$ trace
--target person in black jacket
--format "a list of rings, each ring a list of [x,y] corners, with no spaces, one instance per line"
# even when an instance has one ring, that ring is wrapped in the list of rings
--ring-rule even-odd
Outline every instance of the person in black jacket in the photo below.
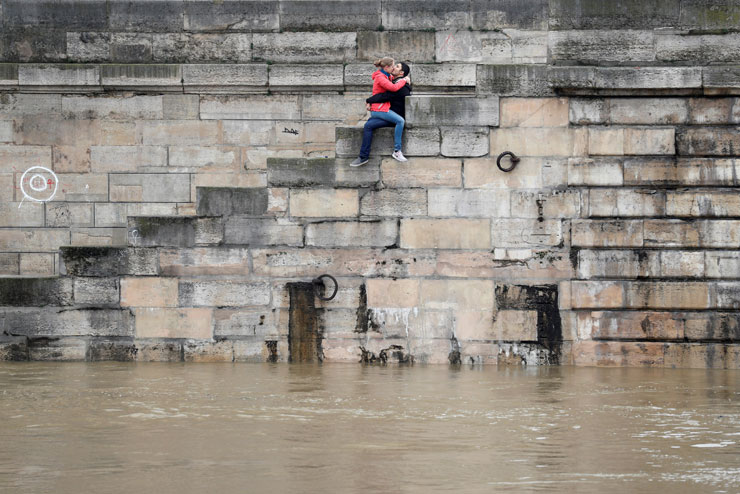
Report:
[[[368,120],[364,126],[362,144],[359,157],[349,164],[354,167],[363,165],[368,162],[369,158],[374,129],[394,126],[394,124],[378,118],[373,117]],[[365,100],[367,104],[390,101],[392,111],[405,118],[405,97],[411,94],[411,84],[407,84],[395,92],[386,92],[377,94]],[[392,74],[396,80],[409,75],[410,69],[406,63],[395,63]]]

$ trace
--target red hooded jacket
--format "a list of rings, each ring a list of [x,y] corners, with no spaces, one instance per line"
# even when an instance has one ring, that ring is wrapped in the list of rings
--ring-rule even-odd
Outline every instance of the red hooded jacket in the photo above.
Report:
[[[395,84],[390,80],[390,76],[386,75],[382,70],[378,70],[372,74],[373,86],[372,95],[388,91],[392,92],[396,92],[406,84],[406,80],[404,79]],[[382,103],[375,103],[371,104],[371,111],[388,112],[391,106],[390,102],[384,102]]]

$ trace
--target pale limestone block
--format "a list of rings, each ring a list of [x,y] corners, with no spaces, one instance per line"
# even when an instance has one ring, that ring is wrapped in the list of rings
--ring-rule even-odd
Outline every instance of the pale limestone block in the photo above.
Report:
[[[276,125],[274,121],[255,120],[227,120],[223,122],[223,140],[225,144],[239,145],[244,146],[265,146],[273,143],[273,135],[276,129]]]
[[[641,189],[637,190],[625,189],[590,189],[588,193],[589,217],[607,217],[611,216],[624,217],[661,216],[666,215],[666,195],[663,191]]]
[[[279,90],[283,89],[306,88],[316,89],[327,88],[343,88],[344,84],[343,73],[343,66],[338,64],[334,65],[328,65],[324,63],[320,65],[313,64],[311,65],[285,64],[271,65],[269,72],[269,85],[271,89]]]
[[[31,167],[38,166],[44,167],[48,169],[52,169],[52,150],[51,146],[34,146],[0,145],[0,171],[8,173],[17,172],[22,172]]]
[[[531,310],[502,310],[495,313],[495,320],[493,326],[493,339],[500,341],[537,341],[537,327],[538,315],[537,311]]]
[[[624,154],[629,155],[671,155],[676,154],[675,143],[675,131],[673,128],[667,129],[645,128],[624,128]]]
[[[89,172],[91,168],[90,163],[90,150],[86,145],[80,146],[73,145],[71,146],[61,146],[55,145],[52,149],[52,161],[54,171],[58,173],[82,173]]]
[[[704,220],[698,222],[699,235],[701,246],[713,248],[716,247],[725,247],[727,248],[740,246],[740,221],[734,220]]]
[[[99,127],[99,134],[91,144],[108,145],[134,145],[142,143],[137,139],[137,127],[135,122],[123,121],[113,121],[101,120]]]
[[[261,173],[242,172],[240,173],[198,173],[191,175],[192,182],[191,197],[196,197],[195,187],[223,187],[246,188],[257,188],[266,186],[266,182],[265,175]]]
[[[12,143],[14,140],[14,126],[12,120],[4,120],[0,122],[0,143]]]
[[[440,130],[442,140],[440,150],[442,155],[448,157],[474,157],[487,155],[489,150],[489,131],[488,127],[441,127]]]
[[[192,94],[164,94],[162,97],[163,115],[163,119],[172,120],[176,120],[195,119],[199,118],[200,110],[200,96]]]
[[[301,107],[300,100],[301,96],[295,95],[203,95],[200,101],[200,118],[204,120],[221,119],[227,120],[231,119],[268,120],[301,120]]]
[[[234,341],[226,340],[211,342],[213,341],[191,341],[183,342],[183,361],[201,363],[205,362],[212,363],[234,362]]]
[[[401,219],[401,225],[400,236],[402,248],[410,248],[421,249],[425,248],[456,249],[489,249],[491,245],[490,219],[464,219],[456,218],[454,219]]]
[[[580,366],[617,367],[655,367],[660,368],[664,367],[665,357],[664,358],[666,344],[662,342],[621,342],[599,341],[580,341],[574,343],[572,351],[573,364]]]
[[[410,64],[412,83],[415,87],[469,87],[475,87],[476,83],[476,64]]]
[[[621,308],[626,306],[625,282],[613,281],[574,281],[571,282],[571,300],[573,309],[584,309],[588,308],[599,309]]]
[[[499,98],[494,96],[482,97],[441,96],[433,95],[415,96],[406,97],[406,121],[410,124],[417,124],[421,126],[433,126],[437,125],[456,126],[497,126],[499,122]]]
[[[75,226],[90,227],[94,226],[94,216],[93,212],[94,208],[93,204],[63,202],[63,203],[49,202],[45,203],[46,213],[46,226],[51,227],[66,227]]]
[[[182,120],[175,120],[173,121],[143,121],[137,123],[137,132],[141,139],[142,144],[149,145],[192,145],[199,146],[219,144],[219,138],[220,130],[218,122],[212,121]]]
[[[571,280],[566,281],[560,281],[558,284],[558,306],[561,311],[573,309],[572,307]]]
[[[567,126],[569,122],[568,117],[569,107],[567,98],[502,98],[500,102],[501,106],[501,127],[558,127]]]
[[[213,309],[207,308],[133,308],[135,319],[136,338],[178,338],[211,339],[213,335]]]
[[[171,203],[97,203],[95,206],[95,227],[123,227],[127,226],[127,220],[129,216],[178,216],[177,204]]]
[[[70,244],[74,246],[112,246],[121,247],[126,245],[127,241],[127,232],[126,228],[89,228],[73,227],[71,230],[71,237]]]
[[[428,192],[429,216],[480,217],[507,217],[511,214],[509,203],[509,190],[493,190],[429,189]]]
[[[494,307],[494,282],[490,280],[420,280],[420,296],[422,309],[484,310],[493,311]]]
[[[350,62],[355,60],[355,52],[357,44],[357,36],[355,32],[329,33],[331,32],[299,33],[285,32],[281,33],[254,33],[252,37],[253,49],[252,55],[255,60],[289,63],[307,63],[314,62],[318,64],[344,62]]]
[[[21,64],[18,69],[18,85],[24,86],[99,86],[101,82],[101,75],[99,67],[95,65],[77,65],[71,64],[51,65]]]
[[[146,87],[154,89],[156,88],[164,90],[182,90],[181,79],[182,81],[182,73],[181,66],[176,64],[169,65],[161,64],[113,64],[101,66],[101,70],[100,79],[103,86],[119,88],[137,88]]]
[[[596,250],[582,249],[578,251],[577,270],[577,277],[582,279],[601,278],[628,278],[661,277],[661,264],[659,252],[631,250]]]
[[[6,92],[0,100],[0,115],[4,118],[9,118],[9,119],[26,116],[41,115],[46,118],[57,117],[61,116],[61,94],[41,94],[33,93],[7,94]]]
[[[62,97],[62,114],[65,118],[86,119],[97,119],[130,120],[163,119],[163,113],[162,96],[157,95],[135,96],[124,97],[107,95],[101,96],[77,96],[71,95]]]
[[[497,340],[494,328],[494,322],[496,318],[496,312],[492,310],[467,310],[462,309],[454,311],[454,335],[459,342],[476,341]],[[463,349],[467,346],[463,343]]]
[[[183,76],[183,84],[186,91],[209,89],[209,93],[218,92],[230,92],[242,90],[247,91],[255,91],[266,87],[268,82],[268,66],[264,64],[229,64],[220,63],[216,64],[187,64],[182,66]]]
[[[505,64],[512,63],[512,39],[502,32],[489,31],[491,32],[455,30],[449,30],[435,32],[436,56],[436,62],[474,62],[496,64]]]
[[[570,98],[569,103],[569,119],[570,123],[580,125],[599,124],[608,123],[609,100],[592,98]]]
[[[400,163],[395,160],[386,158],[381,162],[381,175],[383,183],[388,187],[397,188],[440,186],[447,186],[458,187],[462,185],[462,164],[460,159],[431,158],[411,158],[405,163]]]
[[[34,202],[27,199],[20,203],[12,202],[4,202],[0,203],[0,227],[44,227],[44,203],[40,202]]]
[[[507,128],[491,129],[491,154],[497,154],[504,151],[512,151],[518,156],[560,156],[564,157],[585,155],[587,148],[587,136],[586,129],[560,128]]]
[[[190,202],[191,195],[190,174],[173,174],[111,174],[110,179],[110,202]]]
[[[573,220],[571,223],[571,246],[586,247],[639,247],[643,246],[643,221],[639,220]]]
[[[84,174],[58,174],[59,185],[53,201],[87,202],[106,201],[108,196],[108,174],[103,174],[82,173]]]
[[[52,253],[21,253],[19,256],[19,274],[23,276],[52,276],[57,274],[58,268],[57,255]]]
[[[365,107],[365,100],[368,96],[367,91],[360,93],[330,94],[304,94],[301,103],[301,118],[305,121],[321,121],[326,120],[339,121],[347,125],[357,125],[359,121],[364,119],[368,116]],[[364,82],[365,86],[370,84],[369,78]],[[273,98],[280,96],[276,95]]]
[[[532,157],[522,158],[513,171],[508,173],[503,172],[496,167],[496,157],[464,159],[464,187],[469,188],[502,189],[533,188],[541,188],[543,184],[543,169],[550,166],[554,160]],[[509,166],[507,162],[502,160],[502,165]]]
[[[413,279],[400,279],[396,280],[380,279],[369,279],[367,282],[367,304],[369,308],[389,308],[408,309],[420,306],[419,287],[419,280]]]
[[[382,247],[391,246],[397,243],[398,229],[396,220],[385,220],[383,221],[341,222],[329,222],[315,223],[307,225],[305,234],[306,245],[322,247]]]
[[[591,155],[621,155],[625,154],[624,144],[625,136],[624,136],[626,129],[598,128],[588,128],[588,153]]]
[[[703,278],[705,269],[705,252],[687,251],[664,251],[660,253],[660,276],[668,278]]]
[[[121,298],[120,303],[122,307],[178,307],[178,280],[174,278],[144,277],[125,277],[121,279]]]
[[[224,235],[224,243],[240,245],[278,245],[303,246],[303,227],[298,224],[292,223],[282,219],[261,219],[245,217],[231,217],[226,220]]]
[[[688,119],[688,104],[686,99],[682,98],[610,98],[609,103],[609,119],[611,124],[641,124],[652,125],[679,124],[686,123]]]
[[[423,62],[433,62],[435,55],[435,33],[419,31],[357,31],[357,59],[369,61],[388,56],[400,61]]]
[[[271,291],[267,283],[251,283],[228,281],[180,281],[179,290],[179,306],[211,306],[224,307],[231,306],[235,307],[265,305],[270,303]]]
[[[563,241],[562,225],[560,220],[551,220],[539,221],[536,219],[499,219],[492,221],[492,238],[494,247],[504,247],[525,248],[555,246],[560,245]]]
[[[60,246],[70,245],[70,231],[66,229],[30,229],[22,230],[11,228],[0,229],[0,250],[8,252],[24,252],[28,251],[49,252],[56,252]]]
[[[558,62],[562,65],[564,61],[575,61],[580,63],[629,62],[647,62],[655,60],[654,35],[652,31],[626,30],[568,30],[564,31],[549,31],[548,36],[548,42],[551,59]]]
[[[167,148],[164,146],[90,146],[90,166],[92,172],[108,173],[111,172],[129,172],[136,171],[140,168],[153,167],[163,167],[167,166]]]
[[[216,248],[202,247],[187,249],[159,249],[159,265],[161,274],[165,276],[189,276],[212,275],[249,275],[248,250],[245,248]],[[175,286],[175,301],[177,298],[177,290]]]
[[[547,31],[534,31],[524,30],[506,29],[502,31],[511,38],[512,46],[512,62],[515,64],[543,64],[547,63],[548,51],[548,35]]]
[[[238,147],[220,146],[170,146],[168,154],[168,166],[173,167],[192,168],[199,172],[231,170],[237,171],[240,167],[241,161],[240,149]]]
[[[624,185],[672,184],[678,184],[682,183],[700,185],[702,175],[714,175],[718,177],[732,175],[733,163],[726,163],[730,166],[713,166],[715,162],[711,160],[700,160],[694,161],[682,160],[678,164],[675,159],[665,158],[638,158],[625,160],[623,165],[624,169]]]
[[[604,158],[600,159],[572,158],[568,160],[567,175],[567,181],[568,185],[620,186],[624,183],[623,170],[623,165],[621,159],[608,159]]]
[[[312,190],[293,190],[290,196],[290,203],[289,208],[291,216],[298,217],[344,217],[357,216],[359,212],[359,198],[357,190],[349,189],[314,189]]]
[[[710,298],[711,284],[703,282],[638,282],[624,283],[625,308],[674,309],[704,309],[713,308]]]
[[[666,208],[668,216],[687,217],[702,217],[713,216],[717,217],[726,216],[740,216],[740,198],[736,193],[730,192],[679,192],[667,191],[666,196],[667,203]]]
[[[711,244],[713,239],[709,238],[703,238],[705,233],[702,223],[690,223],[680,220],[644,220],[644,245],[652,247],[697,247],[701,245],[708,246]],[[721,247],[721,244],[716,246]]]
[[[412,216],[422,216],[427,214],[427,192],[423,189],[383,189],[376,191],[371,191],[361,197],[360,204],[360,215],[367,216],[405,217]]]
[[[527,191],[513,191],[511,195],[511,217],[520,218],[572,218],[580,216],[581,206],[581,193],[577,190],[566,190],[562,191],[539,192]]]
[[[730,251],[708,251],[704,252],[705,256],[705,273],[708,278],[735,278],[740,277],[740,252],[736,250]]]

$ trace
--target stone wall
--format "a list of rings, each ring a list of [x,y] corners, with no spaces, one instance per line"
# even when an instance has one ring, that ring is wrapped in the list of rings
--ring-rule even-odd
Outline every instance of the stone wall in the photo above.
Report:
[[[551,0],[381,1],[0,1],[0,11],[0,271],[0,359],[288,361],[291,305],[288,286],[328,273],[339,281],[337,298],[315,304],[324,360],[606,365],[737,368],[740,364],[740,203],[737,199],[740,135],[740,2],[723,0],[622,1]],[[390,129],[376,132],[371,162],[360,169],[347,166],[358,153],[373,58],[388,54],[411,62],[415,95],[407,99],[406,164],[390,160]],[[495,157],[508,150],[522,158],[512,173],[498,170]]]

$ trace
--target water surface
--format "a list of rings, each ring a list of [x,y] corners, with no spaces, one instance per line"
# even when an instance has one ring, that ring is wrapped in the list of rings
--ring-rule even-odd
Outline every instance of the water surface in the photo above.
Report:
[[[740,492],[740,372],[714,370],[464,367],[455,369],[444,366],[383,367],[354,365],[99,363],[0,363],[0,493],[65,493],[314,492],[569,492]]]

